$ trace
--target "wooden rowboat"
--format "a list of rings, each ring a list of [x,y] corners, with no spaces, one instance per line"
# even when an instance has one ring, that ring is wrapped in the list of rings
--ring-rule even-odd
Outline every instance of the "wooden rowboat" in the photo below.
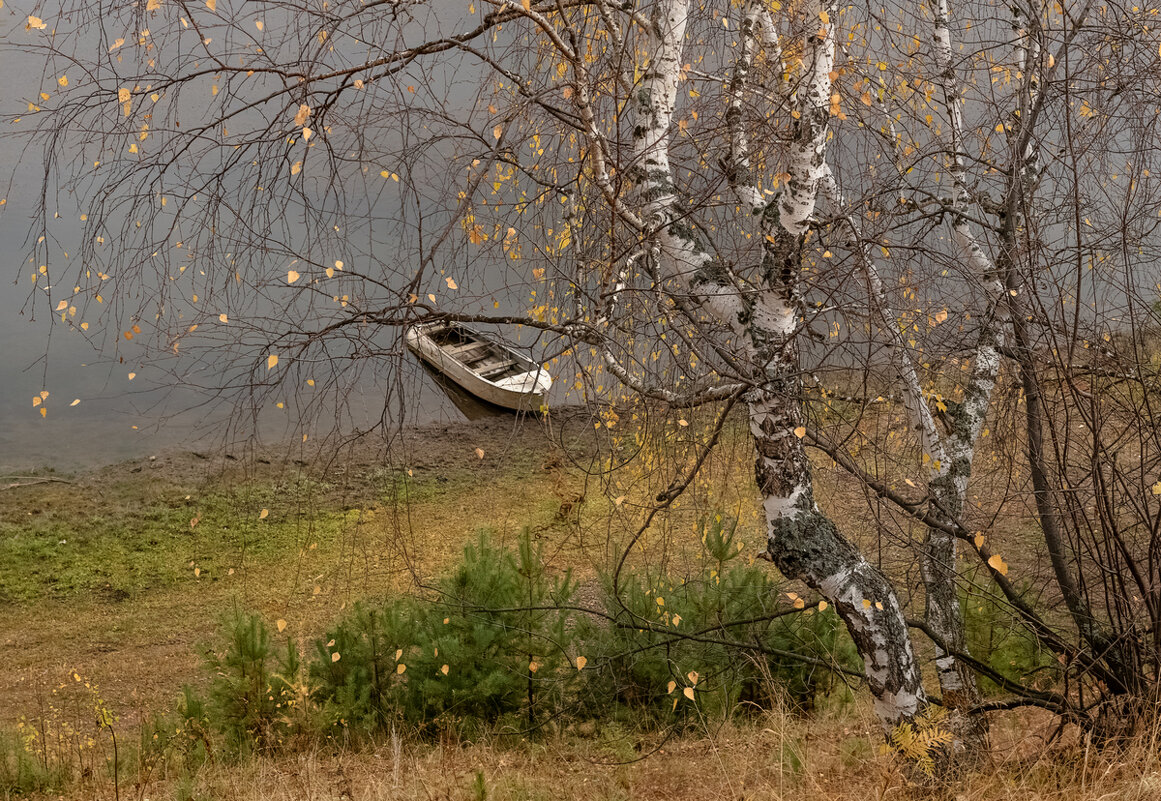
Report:
[[[528,358],[459,323],[435,322],[410,326],[405,333],[406,345],[417,357],[470,394],[496,406],[517,411],[540,411],[553,381],[545,369]]]

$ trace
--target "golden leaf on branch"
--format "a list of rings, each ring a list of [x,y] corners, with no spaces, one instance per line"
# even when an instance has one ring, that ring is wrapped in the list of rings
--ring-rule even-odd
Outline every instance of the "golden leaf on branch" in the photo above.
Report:
[[[993,554],[988,560],[989,567],[1003,575],[1007,576],[1008,570],[1008,566],[999,554]]]

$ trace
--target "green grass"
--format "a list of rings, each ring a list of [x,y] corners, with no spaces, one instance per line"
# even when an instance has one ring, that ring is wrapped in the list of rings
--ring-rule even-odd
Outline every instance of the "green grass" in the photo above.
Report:
[[[286,498],[309,499],[318,489],[268,484],[231,491],[214,491],[194,497],[171,487],[116,485],[104,489],[95,503],[91,497],[70,504],[69,492],[56,485],[40,490],[40,503],[0,508],[0,603],[29,603],[46,598],[63,599],[91,593],[109,600],[125,600],[151,589],[167,587],[187,578],[195,571],[202,580],[215,580],[246,563],[271,561],[313,544],[321,548],[333,540],[351,515],[339,509],[317,510],[286,502]],[[270,509],[267,518],[260,519],[261,509]]]

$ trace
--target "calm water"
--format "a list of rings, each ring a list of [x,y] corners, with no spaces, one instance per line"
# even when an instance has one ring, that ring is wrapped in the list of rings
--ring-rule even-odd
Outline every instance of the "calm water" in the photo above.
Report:
[[[266,442],[302,441],[297,412],[268,403],[257,412],[228,398],[216,406],[200,406],[206,399],[190,388],[176,385],[159,368],[144,360],[135,343],[121,340],[116,329],[89,343],[77,332],[51,322],[50,305],[42,294],[29,303],[30,275],[36,266],[27,263],[32,205],[41,191],[42,146],[13,137],[10,130],[0,132],[0,197],[7,201],[0,209],[0,375],[0,472],[46,466],[69,470],[143,456],[174,446],[209,450],[229,435],[235,437],[258,431]],[[315,420],[364,430],[385,418],[408,424],[463,418],[464,414],[409,357],[403,357],[396,368],[380,365],[342,388],[343,404],[328,400],[311,409]],[[19,49],[29,35],[24,28],[28,13],[38,13],[33,2],[11,0],[0,9],[0,68],[4,89],[0,89],[0,113],[21,113],[42,85],[52,84],[51,76],[43,76],[43,57]],[[60,219],[53,224],[62,248],[76,250],[80,222],[71,228]],[[203,372],[198,382],[212,386],[220,376]],[[384,399],[390,389],[395,394],[388,409]],[[44,390],[50,395],[35,406]]]

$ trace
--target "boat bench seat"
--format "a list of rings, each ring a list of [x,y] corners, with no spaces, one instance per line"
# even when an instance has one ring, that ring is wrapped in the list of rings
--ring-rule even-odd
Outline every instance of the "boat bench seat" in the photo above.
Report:
[[[485,378],[491,378],[504,372],[518,363],[514,360],[509,358],[502,358],[493,361],[491,360],[484,362],[474,368],[478,374]]]
[[[476,342],[471,342],[445,348],[446,351],[455,358],[466,363],[478,359],[487,355],[491,347],[488,343]]]

